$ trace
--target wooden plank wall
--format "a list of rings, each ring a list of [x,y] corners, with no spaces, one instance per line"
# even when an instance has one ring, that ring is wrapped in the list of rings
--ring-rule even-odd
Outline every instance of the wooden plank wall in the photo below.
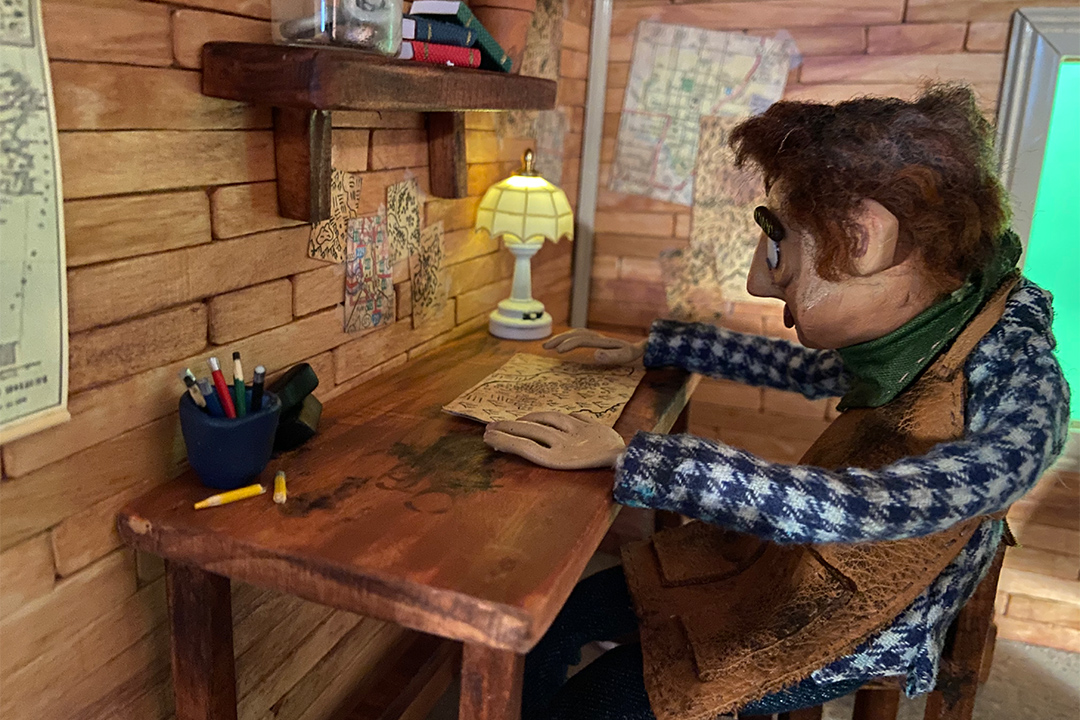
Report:
[[[71,422],[3,447],[0,509],[0,716],[14,720],[53,718],[157,720],[173,714],[161,562],[123,549],[114,528],[116,512],[128,499],[176,476],[186,466],[177,424],[178,370],[188,365],[202,373],[206,356],[240,350],[249,364],[263,363],[272,374],[303,360],[316,367],[323,401],[483,325],[488,311],[510,291],[511,255],[471,230],[479,197],[489,184],[516,170],[523,140],[497,141],[493,114],[469,114],[467,122],[468,198],[426,202],[426,220],[444,222],[450,300],[438,318],[412,330],[407,269],[395,269],[400,323],[364,336],[342,333],[343,269],[306,258],[308,226],[277,217],[270,110],[209,98],[199,94],[200,46],[210,40],[269,41],[270,0],[188,0],[172,3],[131,0],[44,0],[45,30],[51,61],[59,124],[67,228],[71,369]],[[399,628],[239,584],[233,602],[241,719],[318,720],[329,717],[403,636]],[[426,190],[428,160],[422,114],[335,113],[334,165],[360,175],[362,212],[375,212],[387,185],[413,175]],[[576,199],[591,8],[587,0],[567,0],[558,99],[571,119],[565,150],[565,189]],[[534,289],[559,322],[567,321],[571,245],[546,246],[534,261]]]
[[[974,87],[988,115],[995,113],[1011,12],[1020,4],[993,0],[768,0],[681,2],[656,0],[616,0],[609,63],[595,251],[588,318],[591,326],[643,330],[666,310],[657,256],[661,250],[686,246],[691,232],[690,208],[607,190],[637,23],[649,20],[770,36],[783,28],[795,38],[804,61],[790,76],[785,98],[829,102],[866,94],[912,97],[924,79],[966,81]],[[1023,521],[1019,534],[1037,536],[1027,548],[1011,550],[1002,582],[1011,591],[1003,593],[998,613],[1010,612],[1001,622],[1001,635],[1080,651],[1080,544],[1077,533],[1077,482],[1066,461],[1066,473],[1049,476],[1015,513],[1035,513],[1036,521]],[[834,416],[835,401],[808,401],[794,394],[747,387],[728,382],[705,380],[696,394],[691,407],[691,432],[708,437],[715,437],[778,462],[796,462]],[[779,306],[750,303],[731,303],[721,324],[735,330],[795,339],[794,332],[784,329]],[[1071,5],[1075,0],[1052,0],[1048,5]]]

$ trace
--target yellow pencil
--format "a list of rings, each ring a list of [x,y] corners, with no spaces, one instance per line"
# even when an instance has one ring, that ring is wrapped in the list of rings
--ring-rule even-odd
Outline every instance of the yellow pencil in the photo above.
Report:
[[[266,492],[266,488],[260,484],[255,484],[245,487],[211,496],[194,504],[194,509],[201,509],[223,505],[262,494]]]
[[[286,476],[285,471],[278,471],[275,478],[273,500],[277,504],[284,504],[287,499]]]

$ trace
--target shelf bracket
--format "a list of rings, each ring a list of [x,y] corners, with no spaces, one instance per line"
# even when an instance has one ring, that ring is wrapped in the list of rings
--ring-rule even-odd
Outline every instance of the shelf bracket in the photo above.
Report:
[[[465,116],[463,112],[429,112],[426,119],[428,139],[429,179],[431,194],[437,197],[448,198],[462,198],[467,196],[467,170],[465,146]]]
[[[328,219],[330,215],[331,153],[331,112],[324,110],[314,110],[286,107],[273,107],[273,116],[278,205],[281,216],[312,223]]]

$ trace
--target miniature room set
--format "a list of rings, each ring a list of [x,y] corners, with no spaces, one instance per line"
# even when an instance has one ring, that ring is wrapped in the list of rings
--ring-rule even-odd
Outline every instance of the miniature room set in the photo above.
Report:
[[[764,720],[988,720],[1004,707],[984,700],[1001,641],[1080,654],[1080,411],[1069,389],[1080,381],[1079,204],[1080,9],[1065,0],[1034,9],[976,0],[734,0],[4,0],[0,19],[0,718],[106,720]],[[1015,690],[1016,712],[1066,718],[1074,695],[1029,689]]]

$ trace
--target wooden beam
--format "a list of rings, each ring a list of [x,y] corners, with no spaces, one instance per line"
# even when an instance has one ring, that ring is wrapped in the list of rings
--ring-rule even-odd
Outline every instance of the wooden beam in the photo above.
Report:
[[[166,585],[170,625],[172,669],[175,699],[176,720],[236,720],[237,712],[230,579],[187,565],[166,560]]]
[[[317,222],[330,218],[331,134],[331,119],[329,111],[275,107],[273,112],[278,203],[280,216],[306,222]]]
[[[853,713],[852,720],[896,720],[900,699],[900,689],[872,689],[864,688],[857,691]]]
[[[465,643],[463,651],[459,720],[520,720],[524,655],[512,651],[498,650],[477,644]]]
[[[465,125],[464,114],[459,112],[432,112],[427,114],[429,173],[430,188],[433,195],[445,198],[461,198],[467,196],[467,168],[465,150]]]
[[[440,111],[542,109],[555,108],[557,86],[554,81],[505,73],[429,65],[416,62],[382,58],[348,49],[212,41],[203,47],[203,93],[211,96],[268,106],[331,110],[377,110]]]

